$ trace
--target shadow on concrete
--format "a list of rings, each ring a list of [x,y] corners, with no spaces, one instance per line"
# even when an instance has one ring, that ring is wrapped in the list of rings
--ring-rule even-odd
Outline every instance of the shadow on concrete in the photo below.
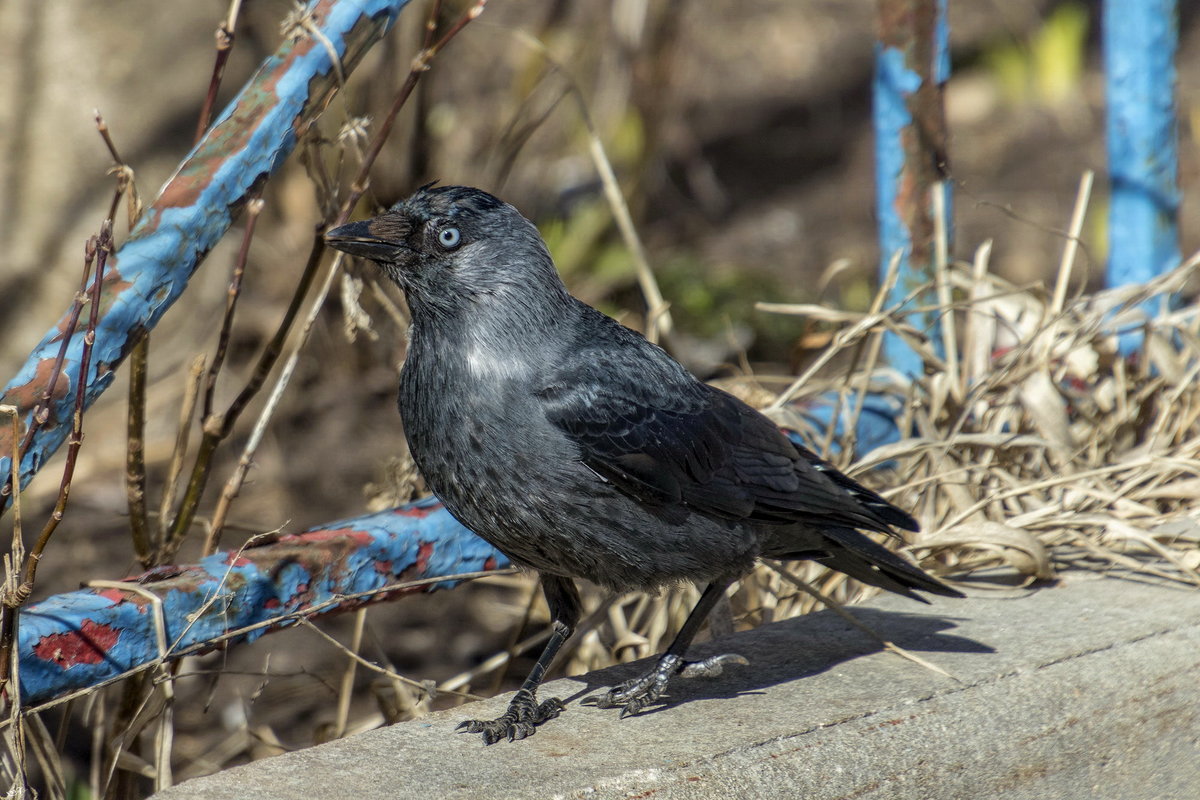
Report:
[[[642,716],[653,714],[693,700],[730,698],[761,692],[769,687],[822,673],[854,659],[885,650],[881,643],[853,626],[829,610],[772,624],[739,635],[736,649],[722,646],[724,638],[695,645],[688,652],[689,660],[734,651],[751,662],[747,667],[731,666],[720,676],[709,679],[674,679],[661,701],[642,712]],[[956,628],[958,620],[954,617],[932,614],[898,612],[868,608],[856,608],[851,612],[861,622],[895,645],[915,653],[995,653],[995,649],[987,644],[949,632]],[[611,686],[644,673],[656,663],[657,657],[600,670],[575,679],[586,681],[587,687],[564,699],[568,704],[604,692]]]

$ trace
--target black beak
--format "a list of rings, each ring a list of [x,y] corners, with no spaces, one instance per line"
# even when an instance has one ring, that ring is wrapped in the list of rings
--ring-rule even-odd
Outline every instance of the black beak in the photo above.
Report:
[[[400,254],[407,249],[402,243],[383,238],[370,230],[376,219],[349,223],[328,231],[325,235],[325,241],[329,246],[352,255],[372,260],[377,262],[394,263],[402,260]]]

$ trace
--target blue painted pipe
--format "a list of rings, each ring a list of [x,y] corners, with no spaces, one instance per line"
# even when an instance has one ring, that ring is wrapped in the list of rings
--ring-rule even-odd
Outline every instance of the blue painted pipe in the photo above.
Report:
[[[950,74],[949,33],[945,0],[937,0],[932,10],[936,17],[929,29],[934,41],[927,47],[918,40],[924,27],[913,20],[930,10],[930,0],[884,0],[880,3],[881,37],[876,47],[873,95],[877,187],[876,196],[881,257],[879,270],[880,280],[884,280],[897,253],[900,257],[898,281],[886,300],[889,307],[896,305],[922,284],[932,284],[934,273],[932,234],[933,209],[929,162],[941,155],[923,149],[929,138],[917,130],[922,121],[914,120],[912,110],[914,97],[923,87],[921,68],[927,72],[939,95]],[[891,365],[910,378],[923,374],[921,357],[898,337],[890,333],[885,335],[884,354]],[[909,314],[909,321],[940,345],[940,332],[935,314]],[[935,305],[936,290],[929,288],[908,305]],[[949,218],[950,198],[947,190],[944,222],[947,232],[951,230]],[[923,230],[913,231],[914,220],[923,218],[930,222]],[[931,53],[929,65],[918,64],[917,53]]]
[[[21,610],[19,629],[20,685],[23,702],[30,706],[103,683],[134,669],[213,649],[220,642],[252,641],[273,630],[295,624],[297,617],[342,611],[364,604],[368,599],[345,600],[346,595],[372,591],[400,582],[508,567],[508,558],[458,523],[433,497],[395,509],[335,522],[258,547],[216,553],[193,565],[160,567],[123,583],[130,588],[91,588],[53,596]],[[457,585],[454,579],[404,591],[432,591]],[[166,648],[159,651],[159,622]],[[377,595],[369,600],[387,599],[387,595]],[[231,632],[251,628],[231,638]]]
[[[1176,0],[1104,0],[1103,41],[1106,78],[1107,121],[1106,126],[1111,189],[1107,283],[1110,287],[1144,283],[1179,265],[1178,217],[1180,204],[1178,184],[1175,58],[1178,40],[1178,13]]]

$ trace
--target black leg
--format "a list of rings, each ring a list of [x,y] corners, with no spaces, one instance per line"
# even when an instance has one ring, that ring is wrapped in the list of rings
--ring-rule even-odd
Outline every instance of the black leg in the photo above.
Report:
[[[722,654],[697,662],[684,661],[683,656],[706,618],[732,581],[716,581],[708,585],[671,644],[650,672],[611,688],[605,695],[591,700],[591,704],[604,708],[622,706],[621,717],[637,714],[663,694],[671,678],[676,675],[683,677],[714,677],[722,673],[724,666],[731,664],[747,665],[746,659],[737,654]]]
[[[512,700],[505,714],[495,720],[468,720],[457,726],[460,732],[481,733],[485,744],[490,745],[504,737],[510,741],[532,735],[537,725],[560,714],[563,708],[562,702],[554,697],[538,703],[536,696],[537,690],[560,648],[570,637],[581,615],[580,597],[572,580],[543,574],[540,579],[552,618],[552,631],[550,639],[525,681]]]

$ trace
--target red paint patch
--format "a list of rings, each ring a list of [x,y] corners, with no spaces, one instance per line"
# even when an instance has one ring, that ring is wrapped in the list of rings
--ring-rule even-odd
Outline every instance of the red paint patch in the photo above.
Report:
[[[342,539],[348,539],[358,545],[366,546],[374,540],[368,532],[347,528],[310,531],[290,537],[284,537],[291,541],[320,542]]]
[[[279,608],[281,604],[280,600],[274,597],[270,598],[264,602],[264,608],[271,609]]]
[[[422,542],[419,546],[417,557],[414,566],[418,573],[424,573],[427,569],[429,560],[434,552],[434,544],[427,542]]]
[[[237,555],[236,552],[230,551],[224,560],[225,564],[232,567],[240,567],[253,564],[253,562],[242,556]]]
[[[89,620],[84,620],[79,631],[74,631],[42,637],[34,648],[35,655],[44,660],[53,662],[66,669],[78,664],[94,664],[102,662],[106,653],[116,644],[120,637],[120,631],[112,627]]]
[[[390,560],[379,560],[375,562],[375,570],[381,574],[390,575],[394,561]]]
[[[396,515],[417,519],[422,519],[427,517],[443,508],[442,503],[437,503],[427,506],[414,506],[400,507],[393,510]]]
[[[493,556],[489,556],[485,561],[483,566],[484,571],[489,571],[497,569],[497,559]]]

